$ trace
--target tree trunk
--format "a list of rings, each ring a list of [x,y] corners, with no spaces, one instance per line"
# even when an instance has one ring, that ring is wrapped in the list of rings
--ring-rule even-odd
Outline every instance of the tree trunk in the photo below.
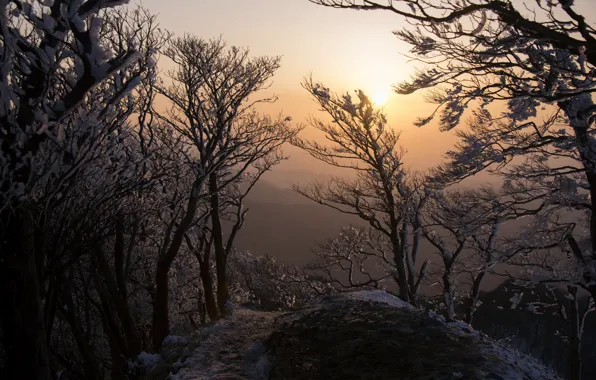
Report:
[[[590,127],[591,121],[586,117],[592,114],[586,111],[594,106],[593,99],[587,94],[578,95],[578,99],[572,99],[565,101],[559,102],[559,106],[564,110],[570,121],[570,125],[573,129],[578,144],[577,150],[584,166],[587,181],[589,184],[590,200],[593,211],[596,204],[596,154],[593,148],[596,139],[588,133]],[[577,300],[577,288],[567,288],[574,297],[570,309],[572,315],[570,317],[571,327],[569,367],[569,379],[574,380],[580,380],[582,371],[581,354],[581,345],[582,325],[580,321],[580,317]],[[592,213],[590,216],[590,221],[591,253],[585,258],[582,251],[576,252],[577,258],[583,262],[584,269],[583,278],[585,282],[591,284],[596,280],[593,275],[593,272],[589,268],[593,266],[596,261],[596,216]],[[574,109],[576,101],[580,101],[584,105],[581,110]]]
[[[161,254],[157,261],[157,266],[155,276],[155,294],[154,298],[152,335],[154,349],[159,350],[163,341],[169,334],[169,299],[168,280],[170,267],[179,251],[184,239],[185,235],[195,219],[196,212],[200,196],[200,191],[204,183],[204,177],[198,174],[193,184],[190,195],[183,218],[177,226],[170,244],[166,251]]]
[[[122,275],[117,274],[124,272],[124,266],[121,260],[118,258],[119,252],[118,244],[116,244],[115,254],[114,267],[110,266],[100,245],[95,248],[95,264],[97,268],[97,272],[102,277],[97,279],[97,284],[105,284],[97,287],[98,294],[102,293],[103,297],[109,308],[113,308],[117,312],[107,314],[111,320],[111,325],[118,326],[118,330],[123,329],[117,334],[122,337],[125,344],[122,354],[128,359],[136,357],[141,352],[141,343],[128,302],[128,294],[125,281]],[[117,233],[116,242],[124,237],[119,238]]]
[[[102,277],[101,269],[101,247],[97,245],[94,256],[92,254],[92,265],[99,269],[91,272],[94,278],[96,292],[99,302],[96,306],[101,316],[102,323],[104,332],[107,338],[110,350],[110,354],[112,359],[110,372],[112,379],[124,378],[126,371],[126,367],[125,358],[128,357],[126,353],[127,349],[126,337],[122,331],[115,312],[113,303],[109,296],[109,292],[104,290],[104,284],[107,282],[105,277]]]
[[[107,338],[110,350],[111,361],[110,376],[111,380],[124,379],[126,375],[126,370],[124,358],[125,357],[124,352],[125,343],[123,338],[111,315],[112,312],[104,294],[101,290],[101,286],[96,285],[99,299],[98,309],[100,313],[104,332]],[[96,279],[94,280],[97,282],[101,281],[98,274],[95,274]]]
[[[422,229],[418,224],[414,228],[413,245],[410,252],[405,252],[406,256],[407,267],[408,275],[408,282],[410,301],[415,307],[418,307],[418,298],[419,282],[423,278],[416,278],[417,276],[416,266],[417,254],[419,250],[420,244],[421,233]],[[402,230],[402,239],[407,239],[407,231]],[[424,274],[424,270],[421,270],[419,276],[422,276]]]
[[[169,266],[166,267],[158,265],[155,278],[155,298],[153,314],[153,345],[155,350],[159,349],[164,340],[169,334],[169,310],[168,306],[169,284]]]
[[[591,121],[586,117],[592,114],[586,111],[595,105],[589,94],[583,94],[578,96],[584,105],[582,110],[573,109],[575,104],[578,100],[573,98],[565,101],[559,102],[559,107],[563,109],[568,117],[577,141],[577,150],[585,170],[586,179],[589,185],[590,201],[593,211],[596,207],[596,153],[593,148],[596,140],[593,136],[588,133],[591,126]],[[588,268],[596,262],[596,215],[590,214],[590,224],[591,250],[590,254],[584,263],[584,267]],[[590,270],[584,270],[584,282],[591,283],[596,280]]]
[[[410,302],[408,286],[406,269],[403,255],[401,251],[402,249],[397,235],[397,231],[395,231],[395,236],[391,236],[394,259],[394,263],[395,263],[398,276],[399,298],[406,302]]]
[[[217,303],[221,314],[223,315],[225,311],[224,307],[229,298],[229,288],[227,278],[227,267],[226,248],[224,245],[220,213],[220,204],[218,190],[217,175],[215,172],[210,175],[209,180],[212,228],[213,244],[215,253],[217,284]]]
[[[569,318],[570,324],[569,355],[569,367],[568,380],[581,380],[582,374],[581,349],[581,342],[582,328],[581,317],[577,297],[577,288],[569,287],[569,291],[573,298],[570,302],[569,308],[570,312]]]
[[[465,318],[465,322],[471,325],[473,321],[474,314],[476,310],[476,305],[479,295],[480,290],[480,286],[486,273],[485,271],[480,272],[476,278],[474,278],[470,295],[468,297],[468,301],[466,309]]]
[[[116,288],[112,290],[111,296],[116,307],[118,317],[123,328],[126,340],[127,355],[127,359],[137,357],[141,350],[141,344],[140,339],[134,319],[130,309],[127,285],[127,280],[124,241],[124,224],[119,218],[116,224],[116,243],[114,249],[114,263],[115,281],[110,281],[110,284]],[[128,244],[134,244],[134,238]],[[111,276],[111,273],[106,273],[106,276]]]
[[[86,379],[91,380],[95,379],[100,380],[101,378],[101,374],[99,364],[93,348],[85,338],[85,334],[80,324],[80,320],[75,313],[76,309],[72,295],[72,291],[69,283],[69,288],[64,289],[65,291],[63,300],[66,307],[65,309],[61,310],[67,323],[69,324],[72,333],[83,362],[83,369]],[[113,367],[116,363],[112,363]]]
[[[200,266],[200,271],[201,279],[203,286],[205,301],[206,310],[209,317],[210,321],[216,321],[218,318],[218,310],[214,294],[213,287],[213,280],[209,271],[209,266],[207,260],[206,263]]]
[[[200,320],[199,321],[201,325],[205,325],[206,323],[207,311],[206,304],[204,300],[204,290],[199,290],[198,302],[199,312],[199,316]]]
[[[444,297],[447,316],[447,319],[451,321],[455,320],[455,308],[453,294],[454,290],[451,281],[451,270],[446,268],[443,277]]]
[[[121,354],[120,355],[118,350],[112,347],[110,351],[111,356],[112,364],[110,372],[110,376],[111,380],[125,379],[127,374],[125,370],[125,363],[123,363],[123,358]]]
[[[49,351],[47,343],[39,280],[39,271],[43,268],[37,268],[34,246],[33,227],[33,218],[21,209],[11,216],[3,215],[2,219],[5,229],[0,252],[2,263],[0,267],[0,294],[2,305],[0,313],[3,333],[3,346],[6,354],[5,361],[6,367],[2,377],[8,379],[26,379],[47,380],[51,379],[51,371],[49,359]]]

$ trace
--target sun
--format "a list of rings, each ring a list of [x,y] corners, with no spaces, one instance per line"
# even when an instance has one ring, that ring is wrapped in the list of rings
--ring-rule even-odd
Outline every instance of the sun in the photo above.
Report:
[[[378,106],[382,106],[385,105],[388,100],[391,94],[387,91],[376,90],[378,91],[373,92],[373,94],[371,98],[373,103]]]

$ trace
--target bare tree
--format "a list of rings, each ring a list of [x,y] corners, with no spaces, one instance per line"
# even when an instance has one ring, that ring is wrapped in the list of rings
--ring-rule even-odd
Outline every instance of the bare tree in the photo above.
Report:
[[[373,1],[314,0],[313,2],[331,7],[389,11],[406,18],[414,26],[394,33],[412,46],[411,52],[415,59],[427,65],[427,69],[417,72],[411,80],[395,86],[396,92],[404,94],[433,87],[428,99],[438,107],[431,117],[420,119],[419,125],[427,124],[439,111],[441,128],[450,130],[459,123],[464,111],[469,105],[479,104],[470,122],[470,131],[458,131],[461,141],[454,151],[449,152],[450,162],[436,171],[443,181],[451,183],[489,168],[501,169],[515,158],[527,159],[520,165],[513,165],[505,172],[508,180],[521,188],[527,179],[534,179],[534,186],[542,189],[542,199],[551,199],[565,190],[586,189],[593,201],[593,138],[591,134],[596,110],[590,95],[594,90],[596,57],[594,50],[596,30],[585,17],[577,13],[573,2],[561,1],[537,2],[533,8],[518,8],[512,1],[492,0],[458,2],[454,1],[413,0],[395,1],[388,5]],[[560,197],[556,203],[582,210],[591,210],[592,204],[583,195],[570,198]],[[508,110],[495,117],[485,107],[497,101],[505,102]],[[541,122],[536,115],[542,106],[546,115]],[[594,253],[586,255],[580,260],[590,260]],[[536,197],[538,190],[534,188],[529,197]]]
[[[356,180],[335,178],[328,183],[314,183],[303,188],[295,187],[298,192],[316,202],[345,213],[357,216],[385,235],[389,239],[399,287],[399,295],[403,300],[415,303],[420,280],[424,275],[426,263],[420,269],[415,266],[421,238],[420,223],[420,211],[426,198],[418,179],[406,172],[402,164],[403,149],[397,145],[399,134],[390,128],[382,111],[375,109],[372,103],[362,91],[358,91],[355,100],[348,94],[341,96],[330,93],[328,89],[308,78],[303,85],[311,94],[324,111],[332,117],[333,123],[328,123],[315,119],[310,120],[311,125],[325,134],[326,140],[332,144],[327,146],[314,141],[295,139],[294,144],[303,149],[317,159],[337,167],[351,169],[356,172]]]
[[[395,265],[391,253],[391,245],[386,236],[375,229],[352,226],[344,226],[338,236],[321,243],[312,251],[317,257],[306,265],[306,269],[309,273],[313,273],[324,279],[340,291],[357,288],[380,288],[388,281],[396,280]]]
[[[290,308],[298,307],[315,297],[332,292],[333,288],[325,279],[307,274],[300,268],[279,262],[275,258],[264,255],[255,255],[247,251],[240,251],[233,254],[230,258],[229,264],[230,268],[230,283],[233,290],[232,295],[234,301],[240,304],[245,304],[267,310],[286,310]]]
[[[0,180],[0,224],[2,233],[0,248],[3,263],[1,273],[3,343],[7,354],[5,377],[50,378],[49,350],[47,345],[48,333],[42,302],[45,291],[45,264],[50,259],[46,250],[47,231],[44,223],[54,204],[64,198],[72,179],[102,149],[102,141],[115,132],[122,113],[115,111],[145,73],[145,69],[136,64],[140,58],[138,47],[130,36],[123,36],[116,47],[109,39],[117,32],[102,33],[102,25],[110,13],[103,10],[120,5],[121,1],[88,1],[24,2],[18,1],[3,2],[0,6],[0,50],[0,159],[3,168]]]
[[[558,232],[558,236],[564,240],[566,238],[570,240],[568,245],[561,244],[555,249],[545,250],[532,254],[524,254],[515,256],[508,264],[518,270],[516,273],[507,273],[508,277],[512,278],[519,284],[530,290],[538,287],[547,290],[547,297],[522,303],[523,293],[519,293],[514,296],[512,308],[523,306],[535,314],[542,314],[549,313],[557,315],[568,325],[568,334],[562,334],[562,338],[569,344],[568,359],[568,378],[576,380],[582,379],[582,355],[585,327],[589,315],[596,310],[593,297],[586,289],[577,285],[576,279],[582,275],[571,249],[580,249],[574,238],[568,234],[569,228],[568,223],[559,223],[567,229]],[[547,229],[542,233],[552,234],[550,224]],[[510,242],[519,246],[519,241]],[[573,248],[568,247],[577,245]]]
[[[205,310],[211,321],[217,320],[219,316],[217,302],[215,295],[214,284],[212,270],[213,238],[209,232],[207,225],[200,229],[194,229],[190,231],[185,236],[186,243],[189,249],[195,256],[199,264],[199,268],[202,285],[202,289],[205,305]],[[195,237],[190,237],[195,234]]]
[[[239,160],[233,160],[214,175],[215,179],[213,185],[209,187],[210,197],[210,215],[217,213],[216,224],[213,224],[213,216],[210,223],[192,230],[185,237],[188,248],[195,256],[199,263],[207,314],[211,320],[216,320],[219,315],[218,310],[223,313],[225,302],[219,303],[214,296],[214,283],[211,273],[211,257],[218,252],[224,255],[226,269],[227,261],[234,248],[234,242],[238,233],[242,229],[249,209],[244,206],[244,201],[246,197],[261,177],[276,164],[280,162],[284,157],[279,149],[282,142],[294,136],[298,130],[280,126],[278,140],[272,139],[268,142],[271,146],[261,151],[263,147],[256,145],[256,150],[245,155],[246,163]],[[219,231],[222,237],[219,250],[214,248],[215,234]],[[227,273],[219,273],[220,280],[217,285],[218,289],[222,281],[228,283]],[[229,232],[224,237],[224,223],[230,225]],[[258,132],[260,123],[256,122],[253,125]],[[227,300],[231,297],[228,290]],[[213,197],[214,191],[217,196]]]
[[[419,119],[417,125],[424,125],[437,117],[443,130],[450,130],[459,124],[466,108],[475,106],[469,129],[456,132],[462,141],[448,154],[449,162],[438,168],[435,176],[438,182],[453,183],[486,169],[497,171],[505,176],[508,188],[517,198],[534,199],[541,212],[536,217],[548,222],[553,212],[568,209],[585,212],[575,214],[577,225],[585,225],[590,242],[585,248],[573,243],[574,238],[570,233],[568,239],[576,269],[568,280],[592,295],[596,295],[596,220],[592,213],[596,201],[595,146],[593,132],[596,109],[592,96],[596,86],[596,30],[592,21],[579,13],[577,5],[567,0],[524,3],[507,0],[456,1],[412,0],[386,2],[347,0],[312,0],[316,3],[333,7],[366,10],[385,10],[404,18],[411,25],[394,33],[412,47],[410,52],[414,59],[424,64],[425,68],[417,71],[411,79],[395,86],[397,93],[409,94],[419,90],[432,88],[427,99],[438,105],[432,116]],[[488,109],[491,104],[505,104],[505,111],[495,115]],[[569,378],[579,378],[575,368]],[[574,235],[582,234],[580,229],[574,229]]]
[[[135,294],[137,289],[130,284],[130,276],[136,269],[135,261],[141,252],[139,240],[144,239],[146,222],[149,215],[140,205],[143,196],[168,169],[159,166],[155,160],[149,165],[147,151],[143,152],[135,126],[129,122],[138,99],[136,94],[132,94],[112,106],[112,111],[104,113],[102,121],[105,128],[113,131],[99,136],[92,151],[84,145],[78,146],[86,161],[76,172],[65,179],[56,201],[44,209],[46,222],[38,227],[45,236],[45,250],[46,261],[43,278],[44,318],[51,342],[51,354],[57,366],[74,378],[101,378],[109,373],[112,378],[123,378],[128,371],[128,360],[137,356],[144,347]],[[114,51],[123,48],[123,41],[130,41],[140,49],[139,60],[131,64],[142,73],[141,82],[153,80],[155,68],[150,62],[155,59],[155,53],[167,36],[157,29],[156,17],[141,8],[109,10],[105,21],[98,33]],[[94,103],[103,100],[106,88],[98,85],[90,93],[80,108],[93,110]],[[65,136],[69,144],[76,144],[80,135],[74,134]],[[56,164],[51,155],[43,158],[46,165]],[[67,343],[69,338],[78,351],[74,353]],[[118,82],[127,78],[113,78]],[[62,169],[69,171],[66,164]]]
[[[152,196],[154,201],[155,221],[160,226],[155,228],[159,234],[154,244],[156,252],[156,259],[152,265],[153,273],[153,278],[148,282],[153,304],[152,339],[154,347],[158,349],[170,330],[169,307],[170,290],[169,285],[169,274],[171,266],[182,248],[185,234],[191,227],[204,225],[208,216],[208,212],[203,203],[206,196],[205,186],[210,163],[206,162],[197,163],[195,167],[187,165],[186,161],[191,155],[189,148],[180,136],[171,135],[166,132],[161,134],[172,150],[164,153],[163,159],[172,160],[173,164],[169,173],[156,187],[157,193]]]
[[[504,234],[508,223],[515,222],[519,223],[521,218],[534,215],[536,210],[532,208],[523,212],[515,199],[491,186],[486,185],[473,189],[453,189],[442,191],[432,191],[430,195],[423,213],[423,234],[436,249],[441,261],[440,267],[437,271],[442,279],[440,283],[443,290],[448,318],[455,318],[455,294],[460,294],[466,309],[464,319],[467,323],[471,323],[478,299],[481,285],[487,275],[493,274],[497,266],[517,259],[517,255],[526,255],[535,251],[559,247],[569,229],[569,225],[562,225],[557,229],[550,228],[545,229],[535,224],[518,228],[515,233]]]
[[[195,177],[182,219],[171,223],[172,239],[159,258],[157,270],[156,306],[154,326],[154,343],[159,344],[168,333],[167,306],[167,284],[169,267],[176,256],[188,231],[196,222],[196,211],[206,201],[204,217],[209,220],[212,237],[210,245],[215,251],[218,308],[222,309],[229,296],[226,274],[226,258],[229,248],[223,238],[221,189],[243,176],[249,168],[264,165],[264,172],[280,160],[279,147],[295,132],[288,126],[289,119],[280,118],[275,120],[257,114],[254,110],[255,103],[275,101],[274,97],[253,99],[254,94],[267,87],[269,81],[279,66],[279,57],[263,57],[251,58],[248,49],[228,48],[222,40],[205,41],[189,35],[173,39],[164,54],[177,65],[169,74],[171,85],[159,87],[160,94],[168,100],[171,106],[165,114],[159,114],[160,119],[177,133],[191,150],[186,155],[186,162]],[[238,226],[242,223],[243,214],[241,210]]]
[[[422,232],[424,236],[436,250],[441,261],[440,268],[438,272],[443,293],[447,317],[451,320],[456,319],[456,294],[458,286],[457,282],[462,269],[461,261],[465,256],[476,229],[482,225],[483,213],[472,212],[477,210],[467,196],[459,197],[460,193],[455,192],[447,194],[438,192],[429,198],[426,208],[423,213],[422,219],[423,221]]]
[[[234,122],[231,132],[233,134],[230,138],[236,141],[237,146],[224,165],[218,170],[211,174],[209,184],[211,227],[210,232],[213,237],[213,246],[215,253],[217,276],[217,296],[220,312],[224,311],[225,302],[230,298],[226,273],[227,259],[232,251],[233,245],[238,232],[243,226],[248,210],[244,208],[244,200],[257,182],[266,172],[286,158],[281,151],[281,146],[295,136],[299,129],[290,127],[290,119],[280,117],[276,120],[260,116],[255,112],[246,110]],[[230,232],[224,241],[222,224],[226,220],[233,224]],[[221,96],[214,93],[214,97]]]

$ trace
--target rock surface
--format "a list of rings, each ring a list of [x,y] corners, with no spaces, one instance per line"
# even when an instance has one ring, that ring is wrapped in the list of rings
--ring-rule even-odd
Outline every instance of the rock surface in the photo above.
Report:
[[[176,380],[246,379],[297,380],[305,379],[352,380],[394,379],[405,380],[481,380],[556,380],[557,376],[534,359],[504,347],[459,321],[448,323],[439,316],[415,309],[387,293],[373,291],[352,293],[324,297],[297,311],[281,314],[238,309],[227,319],[188,339],[178,351],[188,352],[185,358],[176,360],[169,378]]]

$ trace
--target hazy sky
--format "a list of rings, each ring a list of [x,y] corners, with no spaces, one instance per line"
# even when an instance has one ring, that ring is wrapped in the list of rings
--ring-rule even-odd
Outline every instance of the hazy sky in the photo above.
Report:
[[[403,56],[409,48],[390,33],[402,26],[400,17],[388,12],[377,11],[369,12],[332,9],[315,5],[306,0],[143,0],[138,2],[158,14],[161,26],[177,34],[191,33],[204,38],[214,38],[221,35],[230,45],[249,47],[254,55],[282,55],[282,66],[274,77],[274,84],[269,91],[279,95],[279,101],[267,110],[271,112],[284,112],[300,123],[309,114],[317,115],[318,111],[314,103],[299,85],[305,75],[312,73],[315,80],[322,81],[333,90],[344,91],[359,88],[373,96],[390,94],[392,84],[409,77],[415,66]],[[433,124],[420,129],[411,125],[417,116],[427,116],[433,107],[423,102],[421,94],[402,96],[393,94],[385,105],[391,126],[403,131],[402,143],[407,149],[406,164],[418,168],[423,168],[438,162],[445,151],[453,145],[455,139],[452,133],[440,133]],[[291,150],[292,159],[283,165],[283,169],[296,170],[311,169],[324,170],[320,166],[304,159],[305,153]],[[584,14],[593,20],[592,14],[596,13],[588,4],[595,4],[596,0],[576,0]]]
[[[395,16],[382,12],[369,13],[330,9],[318,6],[304,0],[143,0],[143,4],[151,10],[158,13],[162,25],[177,34],[188,32],[206,38],[222,36],[230,44],[249,47],[255,55],[283,55],[283,65],[275,78],[277,91],[297,91],[297,86],[304,75],[310,71],[317,77],[324,78],[330,85],[361,86],[373,91],[389,91],[389,83],[406,76],[408,70],[404,70],[405,59],[398,54],[406,49],[390,32],[397,27]]]

